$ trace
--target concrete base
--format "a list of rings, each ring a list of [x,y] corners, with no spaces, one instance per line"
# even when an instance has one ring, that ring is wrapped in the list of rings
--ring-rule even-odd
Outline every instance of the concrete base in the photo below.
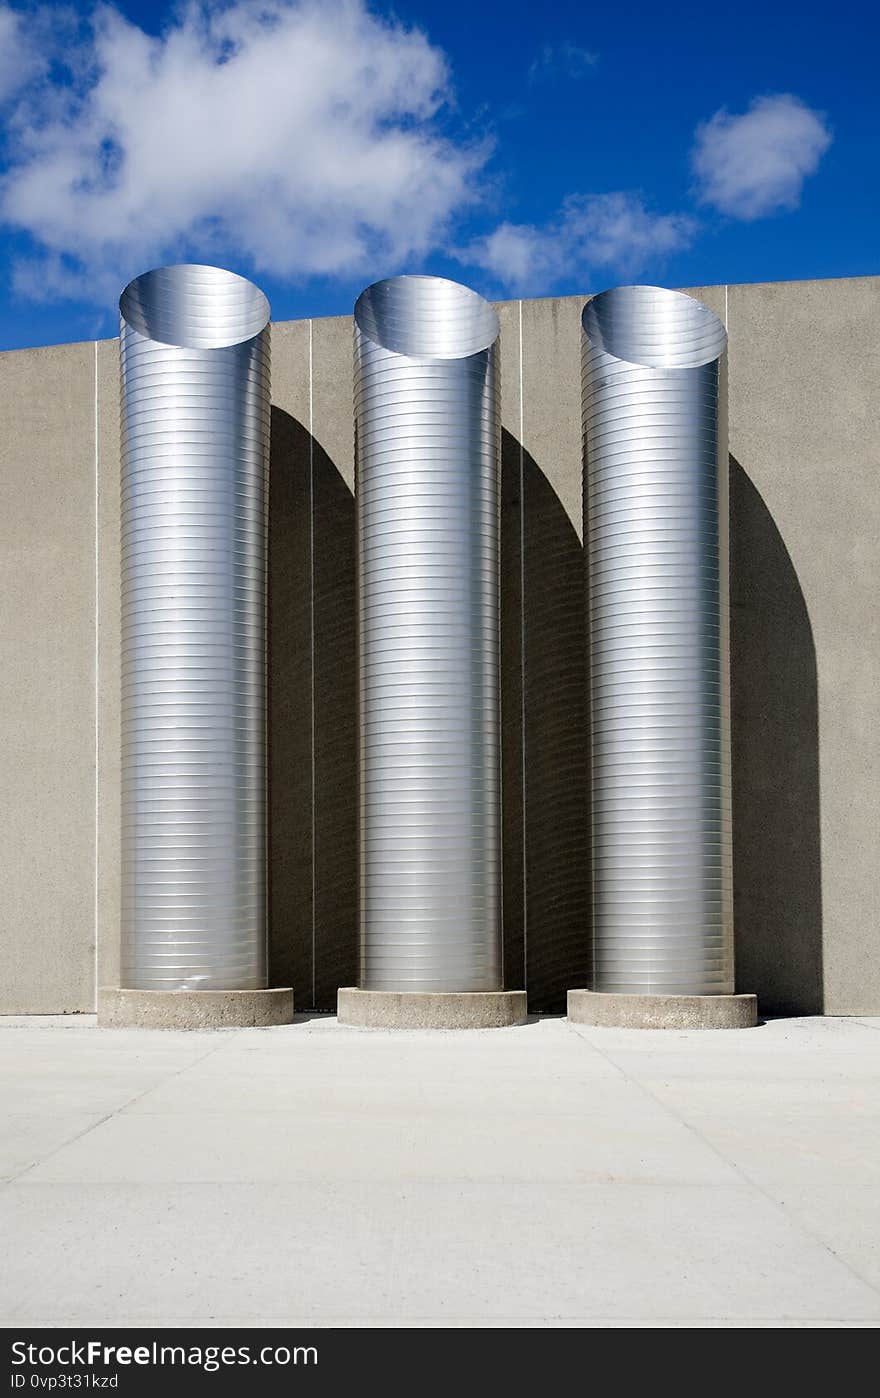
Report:
[[[293,1016],[293,992],[291,988],[275,988],[253,991],[153,991],[104,987],[98,990],[97,1014],[99,1027],[163,1029],[167,1030],[268,1027],[291,1023]]]
[[[479,1029],[509,1027],[525,1023],[527,1018],[527,999],[525,991],[508,991],[464,993],[396,992],[341,988],[338,993],[338,1021],[352,1027],[387,1029]]]
[[[754,1027],[757,1023],[757,999],[753,994],[683,995],[608,993],[580,989],[568,991],[567,1012],[569,1021],[594,1026],[653,1029],[730,1029]]]

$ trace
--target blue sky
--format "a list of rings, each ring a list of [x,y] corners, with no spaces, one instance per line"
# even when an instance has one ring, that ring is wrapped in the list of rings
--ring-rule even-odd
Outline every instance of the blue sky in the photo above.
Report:
[[[426,271],[456,277],[492,297],[582,292],[633,279],[678,285],[856,275],[879,272],[877,45],[880,29],[875,6],[847,1],[823,6],[742,0],[738,7],[633,2],[629,6],[402,0],[393,8],[360,0],[239,0],[224,4],[144,5],[6,4],[0,0],[0,107],[4,131],[0,185],[0,349],[116,334],[116,299],[127,279],[164,261],[212,261],[253,277],[269,295],[275,319],[347,313],[363,284],[394,271]]]

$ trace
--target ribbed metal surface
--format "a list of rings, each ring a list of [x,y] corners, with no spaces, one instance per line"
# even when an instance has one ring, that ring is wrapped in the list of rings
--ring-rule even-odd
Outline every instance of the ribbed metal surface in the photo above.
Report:
[[[499,544],[500,428],[497,315],[481,297],[452,281],[411,275],[380,282],[363,292],[355,307],[355,415],[356,419],[359,613],[360,907],[361,985],[369,989],[424,991],[479,991],[501,989],[499,673]]]
[[[256,989],[266,986],[265,865],[265,590],[270,402],[269,306],[261,291],[240,277],[212,267],[175,265],[148,273],[129,284],[121,299],[122,531],[122,622],[123,986],[168,990]]]
[[[593,873],[593,987],[599,991],[712,994],[733,991],[727,574],[727,488],[726,433],[718,404],[726,333],[719,319],[694,298],[658,288],[636,286],[606,291],[589,302],[583,313],[583,390],[585,449],[585,517],[588,565]]]

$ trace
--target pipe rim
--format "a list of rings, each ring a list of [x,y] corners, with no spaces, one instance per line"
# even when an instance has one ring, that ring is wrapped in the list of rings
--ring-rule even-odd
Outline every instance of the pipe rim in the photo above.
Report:
[[[699,368],[720,358],[727,346],[727,331],[719,317],[701,302],[686,293],[650,285],[627,285],[608,289],[591,298],[583,308],[582,328],[590,347],[602,351],[623,362],[649,368]]]
[[[385,350],[408,357],[443,360],[468,358],[490,349],[501,331],[498,315],[488,301],[469,287],[449,279],[419,274],[405,274],[376,281],[362,291],[354,307],[355,323],[361,334]]]
[[[123,322],[140,335],[155,342],[179,348],[198,349],[222,348],[249,342],[264,331],[270,320],[270,305],[264,293],[251,281],[226,269],[204,264],[176,264],[149,270],[130,281],[120,297],[119,308]]]

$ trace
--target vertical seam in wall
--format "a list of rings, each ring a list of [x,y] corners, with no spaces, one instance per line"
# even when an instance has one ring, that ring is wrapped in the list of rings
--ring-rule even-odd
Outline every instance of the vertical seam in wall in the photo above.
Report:
[[[526,686],[525,663],[526,628],[525,617],[525,502],[524,479],[524,425],[522,300],[518,301],[518,318],[519,462],[520,566],[520,697],[521,745],[522,882],[523,912],[523,988],[528,990],[528,897],[527,842],[526,763]]]
[[[498,561],[497,572],[498,594],[498,683],[497,717],[498,727],[499,805],[498,816],[500,856],[500,983],[502,991],[508,989],[506,962],[506,917],[508,909],[505,887],[506,853],[505,828],[505,817],[507,793],[505,779],[504,748],[504,733],[506,710],[503,679],[502,648],[503,617],[502,594],[503,577],[502,556],[503,501],[504,497],[503,442],[503,423],[499,423],[498,498]],[[504,365],[504,339],[502,330],[500,341],[500,368],[501,376],[500,399],[503,405],[504,384],[506,377]]]
[[[729,330],[728,301],[728,294],[729,288],[727,284],[724,285],[724,322],[725,328]]]
[[[309,319],[309,385],[308,402],[309,424],[309,586],[310,608],[309,634],[310,640],[310,721],[311,807],[310,811],[311,833],[311,1008],[316,1009],[316,900],[317,890],[316,857],[317,835],[316,812],[317,808],[315,738],[316,731],[315,622],[315,567],[314,546],[315,542],[314,515],[315,494],[314,488],[313,385],[313,320]]]
[[[504,497],[503,424],[503,401],[505,377],[504,360],[505,349],[503,331],[499,317],[498,370],[500,376],[499,399],[501,405],[498,428],[497,485],[497,504],[496,515],[498,544],[496,566],[497,602],[497,622],[496,645],[498,684],[495,710],[497,726],[497,752],[499,787],[497,819],[500,856],[499,889],[500,933],[500,988],[507,991],[505,920],[506,916],[505,871],[506,867],[505,832],[506,791],[504,761],[504,721],[506,716],[503,677],[503,597],[502,534]]]
[[[96,1010],[99,978],[99,739],[99,670],[100,664],[99,633],[100,619],[99,596],[100,563],[99,554],[99,455],[98,432],[98,342],[96,339],[93,350],[93,419],[94,451],[94,895],[94,993]]]

